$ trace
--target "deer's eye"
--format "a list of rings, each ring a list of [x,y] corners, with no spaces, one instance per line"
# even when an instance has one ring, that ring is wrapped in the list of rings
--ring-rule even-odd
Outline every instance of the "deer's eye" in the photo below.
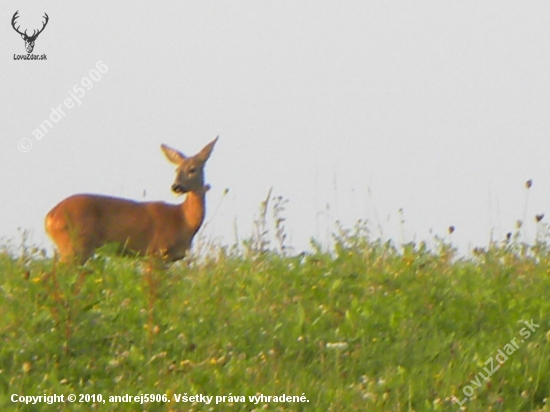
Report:
[[[188,169],[188,173],[190,174],[194,174],[196,172],[196,168],[195,167],[191,167]]]

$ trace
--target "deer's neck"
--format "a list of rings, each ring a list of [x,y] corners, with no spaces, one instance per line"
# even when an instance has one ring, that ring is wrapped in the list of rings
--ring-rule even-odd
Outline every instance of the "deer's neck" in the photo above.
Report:
[[[199,191],[191,191],[187,193],[186,200],[183,202],[182,207],[183,212],[187,225],[193,234],[197,232],[203,222],[205,214],[205,190],[201,190]]]

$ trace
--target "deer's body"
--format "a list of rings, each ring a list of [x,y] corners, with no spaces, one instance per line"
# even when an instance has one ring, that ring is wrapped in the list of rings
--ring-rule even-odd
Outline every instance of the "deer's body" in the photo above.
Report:
[[[189,158],[178,152],[165,146],[162,147],[168,159],[178,165],[176,180],[171,189],[178,193],[188,193],[185,201],[178,205],[167,204],[162,202],[138,202],[113,197],[85,194],[74,195],[62,201],[47,214],[45,221],[46,231],[56,244],[62,260],[76,259],[83,264],[99,246],[109,243],[118,243],[121,252],[131,252],[143,255],[149,254],[163,257],[166,261],[174,261],[183,258],[190,247],[194,236],[202,224],[205,214],[205,193],[208,187],[204,185],[203,167],[211,152],[216,139],[195,156]]]

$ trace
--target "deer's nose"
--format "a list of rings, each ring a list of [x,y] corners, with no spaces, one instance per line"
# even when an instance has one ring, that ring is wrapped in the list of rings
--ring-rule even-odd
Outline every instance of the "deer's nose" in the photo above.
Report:
[[[181,185],[177,183],[174,183],[171,187],[172,191],[176,193],[184,193],[186,192],[185,188]]]

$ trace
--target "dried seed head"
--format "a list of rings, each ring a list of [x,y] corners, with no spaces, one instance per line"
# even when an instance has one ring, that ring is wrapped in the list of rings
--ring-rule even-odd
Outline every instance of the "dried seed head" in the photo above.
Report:
[[[544,214],[539,214],[535,216],[535,218],[536,222],[540,222],[544,217]]]
[[[450,234],[451,234],[455,231],[455,227],[451,225],[450,227],[449,225],[448,232]]]
[[[525,186],[527,189],[531,188],[532,184],[532,179],[530,179],[526,181]]]

